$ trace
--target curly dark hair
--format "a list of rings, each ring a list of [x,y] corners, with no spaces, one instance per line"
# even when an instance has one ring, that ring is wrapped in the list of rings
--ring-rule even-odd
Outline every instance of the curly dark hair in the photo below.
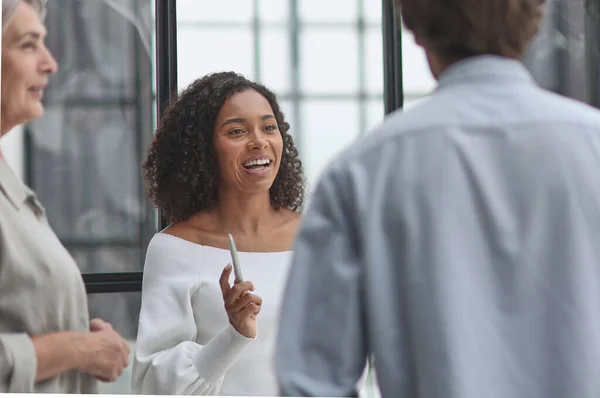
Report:
[[[218,200],[218,169],[213,142],[214,125],[218,114],[225,101],[236,93],[252,89],[262,95],[269,103],[274,113],[283,141],[283,148],[279,171],[270,190],[270,200],[273,207],[277,209],[284,207],[297,212],[302,210],[304,195],[304,178],[302,165],[292,138],[288,132],[290,125],[285,120],[274,93],[261,84],[253,82],[234,72],[220,72],[207,75],[196,80],[177,97],[172,100],[161,121],[142,167],[145,179],[149,186],[149,197],[165,218],[171,222],[187,219],[197,212],[214,208]]]

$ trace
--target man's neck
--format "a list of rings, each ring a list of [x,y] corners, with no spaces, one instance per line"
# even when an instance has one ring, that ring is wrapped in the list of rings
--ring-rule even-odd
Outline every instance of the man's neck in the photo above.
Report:
[[[446,69],[454,63],[459,61],[446,61],[440,56],[436,53],[428,50],[425,50],[430,70],[436,81]]]

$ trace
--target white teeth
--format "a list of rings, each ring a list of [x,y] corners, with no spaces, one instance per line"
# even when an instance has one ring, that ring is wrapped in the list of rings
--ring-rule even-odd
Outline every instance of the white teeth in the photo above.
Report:
[[[255,165],[266,165],[270,163],[271,162],[267,159],[257,159],[259,160],[254,160],[243,163],[243,166],[248,167]]]

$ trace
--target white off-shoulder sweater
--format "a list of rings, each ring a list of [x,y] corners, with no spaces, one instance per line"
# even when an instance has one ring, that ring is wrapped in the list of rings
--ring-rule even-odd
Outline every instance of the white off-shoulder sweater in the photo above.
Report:
[[[256,339],[249,339],[238,333],[228,322],[218,281],[223,269],[231,260],[229,250],[200,245],[163,233],[157,233],[150,242],[147,252],[143,279],[142,300],[132,377],[132,392],[138,394],[201,395],[277,395],[278,391],[273,364],[273,354],[277,333],[278,317],[292,252],[255,253],[239,252],[239,258],[245,279],[254,283],[255,292],[263,298],[262,310],[258,317],[258,335]]]

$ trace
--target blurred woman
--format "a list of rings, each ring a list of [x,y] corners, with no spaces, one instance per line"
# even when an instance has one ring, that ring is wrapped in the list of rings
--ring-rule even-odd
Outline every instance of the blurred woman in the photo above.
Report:
[[[99,319],[89,321],[86,292],[78,267],[49,226],[44,209],[34,193],[20,181],[7,164],[0,151],[0,392],[23,393],[91,393],[96,391],[97,380],[114,381],[127,365],[129,349],[122,337],[112,329],[111,325]],[[46,32],[43,24],[44,0],[2,0],[2,48],[0,137],[4,137],[13,127],[41,117],[44,111],[42,100],[49,75],[56,71],[57,65],[44,43]]]
[[[134,393],[151,394],[247,395],[277,395],[272,356],[279,310],[294,238],[299,223],[304,191],[302,167],[275,94],[264,87],[230,71],[206,76],[192,83],[167,110],[143,167],[150,186],[150,197],[161,212],[171,223],[165,230],[155,235],[149,245],[145,265],[140,319],[133,370],[132,388]],[[235,237],[245,281],[233,284],[229,283],[231,272],[227,233]]]

